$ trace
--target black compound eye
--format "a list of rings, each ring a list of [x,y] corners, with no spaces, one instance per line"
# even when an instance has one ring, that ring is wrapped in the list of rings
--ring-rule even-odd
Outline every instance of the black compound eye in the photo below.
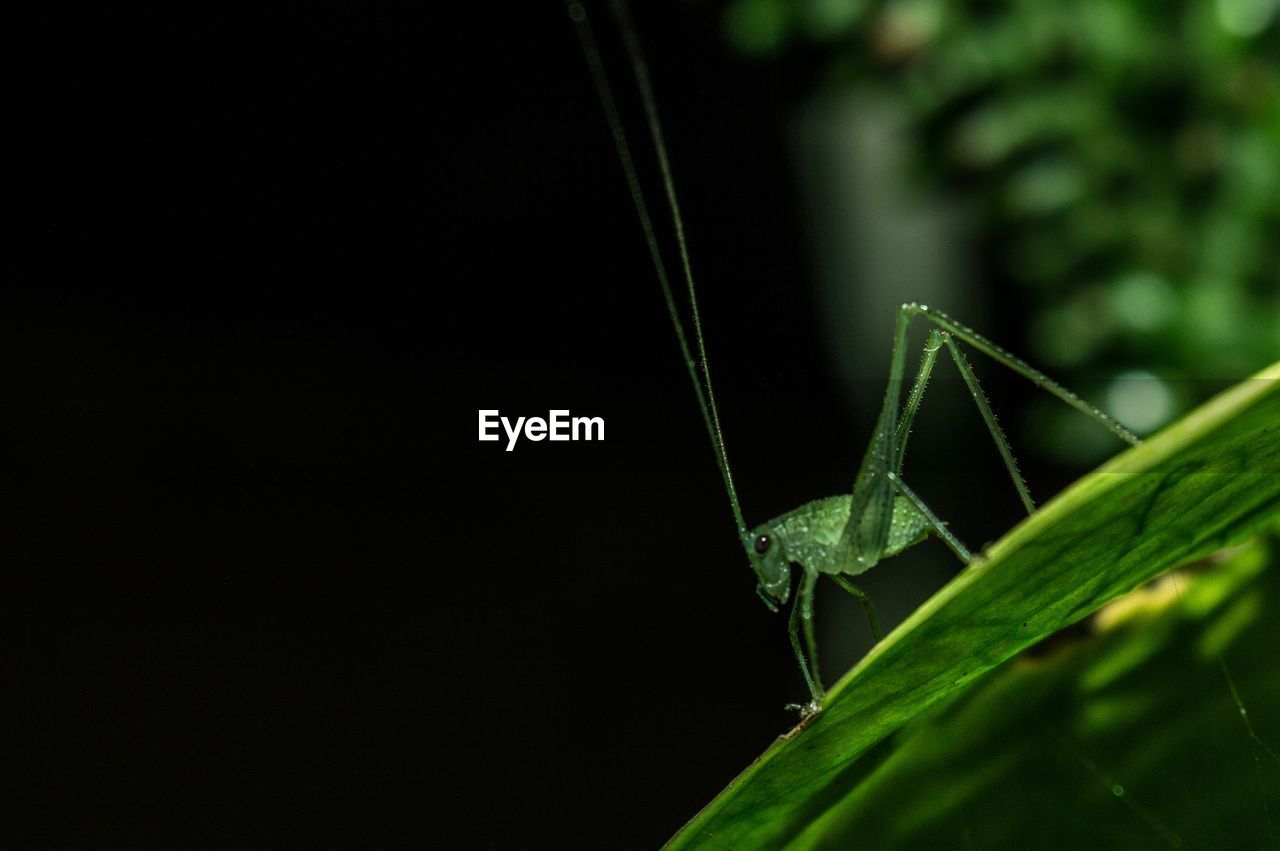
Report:
[[[753,545],[755,550],[758,554],[765,554],[769,549],[772,543],[770,538],[766,535],[760,535],[755,540]]]

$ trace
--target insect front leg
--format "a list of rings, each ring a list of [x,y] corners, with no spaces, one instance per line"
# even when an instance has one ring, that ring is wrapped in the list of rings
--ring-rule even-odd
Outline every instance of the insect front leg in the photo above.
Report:
[[[805,569],[800,581],[789,618],[789,630],[792,646],[812,696],[811,709],[816,710],[822,700],[824,693],[818,668],[813,623],[813,598],[818,572]],[[804,647],[801,643],[801,630],[804,636]]]

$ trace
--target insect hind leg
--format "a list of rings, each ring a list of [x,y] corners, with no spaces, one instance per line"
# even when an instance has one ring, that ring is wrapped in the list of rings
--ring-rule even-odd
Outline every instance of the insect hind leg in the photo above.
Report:
[[[891,472],[886,475],[892,484],[912,505],[923,517],[933,532],[938,535],[961,560],[967,564],[973,559],[972,554],[933,512],[921,498],[902,481],[901,477]]]
[[[1076,394],[973,330],[959,323],[946,314],[921,304],[911,302],[900,306],[899,314],[911,317],[920,316],[958,339],[1020,375],[1092,419],[1129,444],[1138,445],[1142,440],[1122,424],[1085,401]]]
[[[935,365],[938,353],[943,347],[947,348],[966,383],[1003,460],[1010,477],[1027,512],[1032,513],[1035,507],[1026,484],[1019,471],[1007,439],[999,425],[976,376],[948,332],[933,327],[929,334],[914,383],[905,403],[897,426],[896,445],[897,454],[893,469],[901,476],[905,459],[905,453],[911,427],[921,404],[924,392]]]
[[[1007,438],[999,425],[987,399],[971,367],[949,333],[942,331],[941,336],[965,382],[990,434],[1000,453],[1005,466],[1023,504],[1029,515],[1035,511],[1035,505],[1027,486],[1019,470]]]

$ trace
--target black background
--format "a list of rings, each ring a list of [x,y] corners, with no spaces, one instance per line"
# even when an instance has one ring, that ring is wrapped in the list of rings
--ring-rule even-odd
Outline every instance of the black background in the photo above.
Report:
[[[309,4],[298,9],[37,10],[8,27],[3,329],[8,510],[5,779],[5,844],[23,847],[417,847],[450,835],[480,845],[656,846],[795,719],[782,705],[804,695],[781,622],[756,601],[601,114],[564,6],[549,1],[442,14],[425,5]],[[685,202],[730,441],[751,523],[849,485],[868,426],[839,401],[818,347],[781,126],[808,70],[750,67],[726,54],[711,7],[646,3],[639,16]],[[559,407],[607,420],[604,444],[479,444],[474,437],[478,407],[526,417]],[[616,79],[625,80],[619,44],[606,30],[601,42]],[[989,510],[961,491],[950,508],[963,520]],[[940,476],[966,472],[963,453],[933,459]],[[635,92],[618,88],[634,130]]]

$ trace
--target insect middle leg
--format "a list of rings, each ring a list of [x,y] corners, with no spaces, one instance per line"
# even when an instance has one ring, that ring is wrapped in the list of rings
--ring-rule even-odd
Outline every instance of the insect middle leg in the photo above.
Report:
[[[866,613],[874,641],[879,642],[883,636],[875,607],[870,597],[867,593],[843,576],[836,574],[830,574],[832,580],[861,603]]]

